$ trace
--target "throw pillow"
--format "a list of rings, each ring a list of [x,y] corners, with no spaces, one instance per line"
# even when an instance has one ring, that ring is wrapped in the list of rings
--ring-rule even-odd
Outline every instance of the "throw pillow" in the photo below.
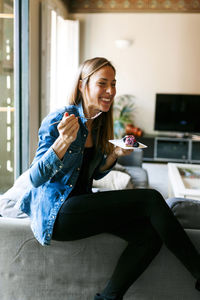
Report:
[[[133,188],[131,181],[131,176],[128,174],[124,172],[112,170],[106,176],[99,180],[93,180],[93,187],[102,190],[120,190],[129,188]]]
[[[187,198],[179,198],[171,197],[173,198],[168,198],[166,201],[169,206],[173,212],[174,214],[185,229],[200,229],[200,201],[198,200],[191,199]]]
[[[0,214],[2,217],[19,218],[24,218],[28,217],[27,215],[15,207],[16,202],[18,201],[21,196],[25,193],[27,189],[30,185],[29,176],[29,170],[25,172],[20,176],[18,178],[15,182],[15,184],[5,193],[1,195],[0,196]]]

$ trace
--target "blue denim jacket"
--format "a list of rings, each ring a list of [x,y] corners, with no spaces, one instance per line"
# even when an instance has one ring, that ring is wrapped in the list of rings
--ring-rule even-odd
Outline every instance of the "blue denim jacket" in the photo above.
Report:
[[[83,156],[84,147],[88,133],[87,128],[85,124],[86,120],[82,118],[79,119],[80,128],[79,129],[76,140],[72,143],[66,152],[62,160],[59,159],[51,146],[59,135],[57,128],[58,124],[50,125],[50,124],[62,119],[63,115],[66,111],[70,114],[75,114],[75,116],[84,115],[81,102],[77,107],[73,105],[60,109],[55,112],[49,114],[43,121],[39,130],[39,142],[35,157],[30,167],[29,174],[30,187],[22,197],[18,204],[19,208],[25,213],[30,216],[31,222],[31,227],[36,238],[42,245],[46,245],[50,244],[55,220],[59,210],[62,205],[75,185],[79,174]],[[107,170],[104,172],[100,172],[98,168],[105,163],[106,157],[100,150],[98,150],[89,168],[89,175],[95,179],[99,179],[106,175],[111,170]]]

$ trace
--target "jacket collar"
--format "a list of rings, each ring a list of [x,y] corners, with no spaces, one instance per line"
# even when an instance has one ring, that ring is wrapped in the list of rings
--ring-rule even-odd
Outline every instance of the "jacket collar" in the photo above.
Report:
[[[77,106],[78,112],[80,117],[81,116],[86,116],[84,114],[82,101],[80,101],[80,102]],[[88,121],[84,118],[80,118],[81,122],[84,124]]]

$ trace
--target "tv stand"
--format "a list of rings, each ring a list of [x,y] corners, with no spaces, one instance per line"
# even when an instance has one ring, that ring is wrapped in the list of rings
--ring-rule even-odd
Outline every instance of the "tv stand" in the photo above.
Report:
[[[143,161],[162,162],[173,162],[196,163],[200,163],[200,140],[195,140],[189,135],[181,137],[177,137],[161,136],[145,135],[137,140],[143,143],[149,147],[143,150]]]
[[[185,139],[189,138],[192,139],[192,134],[188,133],[181,133],[177,134],[175,136],[171,136],[171,137],[180,138],[187,138]]]

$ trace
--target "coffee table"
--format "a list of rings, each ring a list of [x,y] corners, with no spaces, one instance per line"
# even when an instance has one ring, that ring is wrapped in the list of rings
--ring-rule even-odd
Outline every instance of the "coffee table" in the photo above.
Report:
[[[168,174],[169,196],[172,197],[181,197],[193,199],[200,200],[200,165],[194,164],[186,164],[172,163],[168,163]]]

